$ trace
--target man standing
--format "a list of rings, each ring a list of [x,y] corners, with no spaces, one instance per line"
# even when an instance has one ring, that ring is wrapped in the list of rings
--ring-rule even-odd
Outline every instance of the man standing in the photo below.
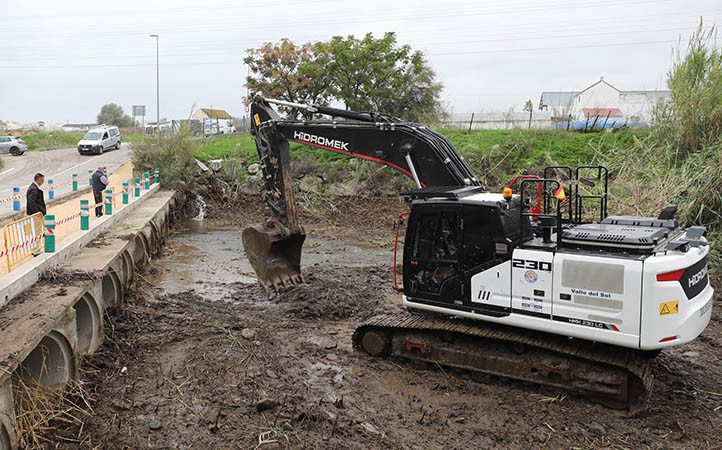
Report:
[[[34,176],[34,181],[29,187],[26,193],[26,211],[28,215],[31,215],[40,212],[44,215],[46,214],[46,207],[44,199],[44,194],[40,187],[44,182],[44,175],[40,173],[36,173]]]
[[[100,166],[92,176],[92,184],[95,203],[97,205],[95,208],[95,213],[96,217],[101,217],[103,214],[103,193],[108,184],[108,180],[104,172],[104,167]]]

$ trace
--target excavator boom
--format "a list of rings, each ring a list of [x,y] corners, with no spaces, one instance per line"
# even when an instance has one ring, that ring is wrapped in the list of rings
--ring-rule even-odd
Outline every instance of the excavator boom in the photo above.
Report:
[[[272,216],[263,224],[245,229],[242,236],[245,251],[251,264],[264,287],[274,290],[302,282],[300,263],[305,234],[298,221],[290,169],[289,142],[293,141],[313,148],[330,151],[384,164],[412,178],[419,188],[453,186],[480,186],[478,178],[449,141],[444,137],[421,125],[408,123],[388,116],[367,112],[347,111],[329,107],[305,105],[268,99],[256,94],[251,105],[251,132],[255,140],[265,184],[265,200]],[[321,120],[282,119],[272,107],[271,102],[289,108],[302,109],[314,114],[324,114],[333,118]]]

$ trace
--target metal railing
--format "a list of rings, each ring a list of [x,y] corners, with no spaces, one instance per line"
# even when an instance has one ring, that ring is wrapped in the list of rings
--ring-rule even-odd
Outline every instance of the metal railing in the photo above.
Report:
[[[0,254],[6,256],[8,271],[11,271],[14,266],[33,254],[41,252],[42,240],[45,231],[43,214],[39,212],[29,216],[15,221],[8,224],[3,227],[3,233],[5,248]]]

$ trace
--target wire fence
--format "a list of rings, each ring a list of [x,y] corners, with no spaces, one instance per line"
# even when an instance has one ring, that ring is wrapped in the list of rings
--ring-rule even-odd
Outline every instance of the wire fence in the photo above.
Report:
[[[553,124],[551,114],[545,111],[532,111],[531,116],[529,112],[520,112],[511,111],[507,112],[486,112],[454,113],[450,114],[448,118],[440,122],[441,128],[450,129],[483,130],[498,130],[521,129],[546,129],[551,128]]]

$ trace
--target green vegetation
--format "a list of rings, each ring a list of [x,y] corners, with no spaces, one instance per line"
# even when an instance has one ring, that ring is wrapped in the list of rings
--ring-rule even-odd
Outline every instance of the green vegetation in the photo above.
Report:
[[[113,103],[102,105],[102,107],[97,117],[97,123],[100,124],[114,125],[120,127],[131,127],[133,124],[133,119],[124,112],[121,106]]]
[[[240,158],[249,162],[247,163],[256,162],[252,160],[258,158],[255,143],[249,134],[222,136],[201,139],[199,148],[193,155],[201,161],[207,162],[212,159],[223,159]]]
[[[448,137],[490,188],[499,188],[519,173],[538,173],[545,165],[554,164],[579,165],[603,160],[605,155],[627,148],[633,148],[635,140],[644,139],[649,130],[622,130],[615,132],[576,133],[557,130],[475,130],[470,132],[458,130],[440,130],[441,134]],[[216,137],[204,140],[193,156],[205,162],[211,159],[226,159],[239,158],[248,164],[257,161],[255,144],[250,135]],[[350,158],[333,152],[318,150],[291,143],[292,159],[308,161],[316,165],[315,171],[325,178],[329,176],[322,171],[338,166],[350,168]]]
[[[679,205],[678,216],[685,225],[705,225],[714,244],[711,264],[717,271],[722,264],[722,255],[719,244],[722,240],[722,50],[714,43],[715,29],[705,31],[700,27],[691,40],[685,58],[678,58],[669,73],[668,86],[672,93],[672,101],[657,108],[654,127],[647,139],[635,142],[633,147],[610,154],[607,162],[615,177],[616,200],[631,210],[654,211],[669,202]]]
[[[56,131],[40,132],[31,131],[26,134],[22,135],[22,138],[28,146],[28,151],[41,150],[45,150],[62,148],[75,147],[80,139],[84,136],[85,132],[81,131],[75,132]]]
[[[198,150],[198,142],[190,137],[188,131],[183,129],[180,133],[147,138],[133,144],[132,151],[132,162],[135,170],[140,172],[151,171],[155,168],[160,168],[162,174],[161,183],[164,187],[172,189],[177,187],[182,183],[188,183],[192,178],[195,166],[193,155]]]

